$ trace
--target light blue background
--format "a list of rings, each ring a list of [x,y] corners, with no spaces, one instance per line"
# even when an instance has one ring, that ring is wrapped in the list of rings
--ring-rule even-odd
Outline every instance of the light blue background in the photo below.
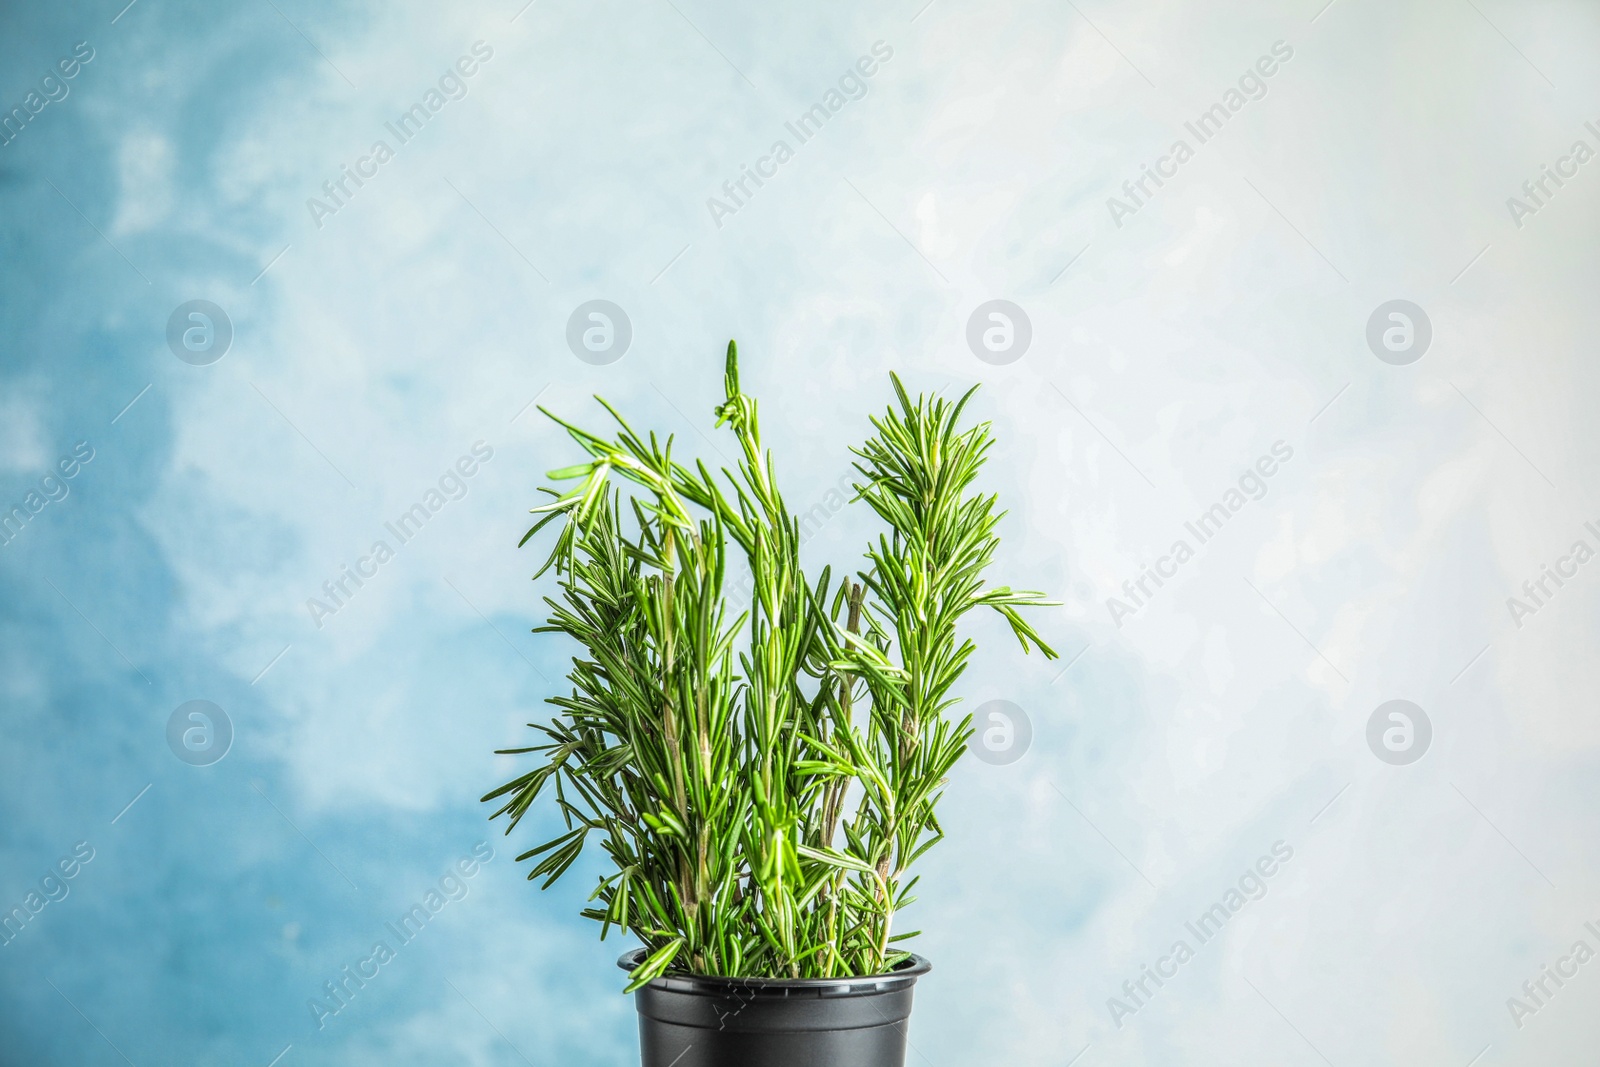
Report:
[[[909,1062],[932,1064],[1582,1064],[1600,1043],[1600,964],[1591,963],[1518,1028],[1505,1002],[1600,920],[1595,639],[1600,568],[1587,566],[1519,629],[1505,603],[1596,521],[1595,247],[1600,164],[1589,163],[1519,228],[1505,202],[1600,120],[1600,15],[1578,2],[1014,3],[735,5],[696,1],[410,4],[8,4],[0,31],[0,107],[10,109],[79,40],[96,56],[0,155],[0,504],[9,509],[79,440],[96,456],[0,555],[0,905],[10,909],[79,840],[96,856],[0,954],[0,1062],[7,1064],[630,1064],[637,1042],[611,943],[577,915],[596,864],[542,896],[513,867],[550,812],[506,842],[476,798],[503,779],[569,650],[527,632],[540,619],[535,549],[515,549],[543,472],[574,457],[529,401],[598,426],[594,391],[714,464],[730,446],[710,425],[726,338],[738,337],[792,505],[823,504],[897,371],[917,390],[985,385],[974,409],[997,426],[988,483],[1010,509],[996,577],[1064,600],[1040,619],[1064,660],[1022,659],[988,621],[962,695],[1027,708],[1034,747],[1011,767],[963,763],[943,808],[950,839],[924,862],[920,902],[901,919],[936,969],[919,987]],[[1140,613],[1116,627],[1105,605],[1279,439],[1295,457]],[[315,627],[305,605],[479,440],[494,457],[344,608]],[[481,839],[496,857],[321,1030],[307,1004]],[[494,50],[467,87],[320,228],[306,205],[478,40]],[[1107,1005],[1278,840],[1294,851],[1268,887],[1118,1028]],[[894,57],[733,216],[716,224],[705,203],[880,40]],[[1118,226],[1106,204],[1280,40],[1294,56],[1154,197]],[[978,362],[963,339],[972,309],[995,297],[1020,303],[1034,326],[1031,350],[1004,368]],[[1435,736],[1421,763],[1391,768],[1366,749],[1367,716],[1396,696],[1425,707]],[[592,368],[565,348],[568,314],[595,297],[626,308],[635,338],[620,363]],[[222,705],[237,733],[225,760],[195,769],[167,749],[168,715],[194,698]],[[1433,347],[1411,367],[1379,363],[1363,338],[1373,308],[1401,297],[1428,311]],[[166,347],[167,316],[193,298],[226,308],[236,336],[220,363],[190,367]],[[851,507],[806,543],[811,565],[852,566],[874,525]]]

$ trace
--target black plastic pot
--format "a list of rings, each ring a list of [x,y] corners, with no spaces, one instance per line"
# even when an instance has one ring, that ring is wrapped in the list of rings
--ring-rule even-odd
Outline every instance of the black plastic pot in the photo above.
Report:
[[[775,979],[674,976],[658,977],[636,992],[643,1067],[904,1067],[907,1028],[915,982],[932,968],[928,960],[915,955],[887,975],[837,979]],[[624,954],[617,963],[630,972],[646,957],[644,948]]]

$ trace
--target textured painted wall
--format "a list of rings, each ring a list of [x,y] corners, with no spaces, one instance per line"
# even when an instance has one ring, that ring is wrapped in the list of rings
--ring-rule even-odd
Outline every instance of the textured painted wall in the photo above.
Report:
[[[715,464],[729,445],[711,426],[726,339],[738,337],[790,500],[807,513],[807,562],[851,566],[874,524],[836,493],[892,369],[923,390],[985,385],[974,405],[1000,437],[987,481],[1009,504],[1000,577],[1062,599],[1043,621],[1063,660],[1019,659],[990,622],[963,691],[992,747],[958,769],[912,914],[936,971],[919,986],[911,1062],[934,1064],[1588,1064],[1600,1039],[1596,685],[1600,595],[1594,290],[1600,197],[1600,15],[1577,2],[1015,3],[736,5],[697,0],[425,4],[8,3],[0,22],[0,873],[0,1063],[21,1064],[629,1064],[638,1053],[612,942],[578,917],[588,871],[541,897],[512,862],[540,826],[504,840],[479,803],[561,675],[568,650],[527,632],[540,619],[535,550],[516,550],[542,472],[574,457],[531,402],[596,423],[595,391]]]

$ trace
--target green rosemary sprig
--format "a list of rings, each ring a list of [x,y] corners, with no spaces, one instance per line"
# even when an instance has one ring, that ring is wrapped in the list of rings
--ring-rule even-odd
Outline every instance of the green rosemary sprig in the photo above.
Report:
[[[935,815],[947,775],[973,734],[970,716],[952,719],[953,691],[975,648],[956,634],[961,616],[979,606],[999,611],[1024,647],[1056,656],[1017,609],[1048,604],[1040,594],[987,586],[982,578],[998,547],[996,498],[972,491],[992,442],[988,424],[959,425],[967,399],[911,398],[893,376],[897,405],[872,420],[876,433],[856,449],[857,492],[888,528],[866,552],[866,568],[835,583],[828,567],[811,581],[799,563],[800,523],[782,501],[772,456],[761,444],[756,400],[739,390],[737,347],[729,342],[718,426],[728,425],[742,452],[736,471],[674,461],[672,438],[641,437],[602,399],[618,428],[608,439],[556,418],[590,459],[548,475],[571,488],[551,490],[523,544],[549,524],[560,524],[550,555],[535,577],[553,569],[559,586],[542,632],[565,633],[581,647],[550,722],[529,724],[544,741],[505,753],[535,754],[539,765],[488,794],[511,831],[548,787],[566,830],[520,856],[547,888],[574,864],[593,835],[615,870],[599,880],[584,915],[637,936],[651,951],[632,976],[630,990],[669,970],[734,976],[829,977],[882,973],[903,958],[893,916],[914,899],[911,865],[943,836]],[[743,554],[754,588],[734,618],[725,589],[728,548]]]

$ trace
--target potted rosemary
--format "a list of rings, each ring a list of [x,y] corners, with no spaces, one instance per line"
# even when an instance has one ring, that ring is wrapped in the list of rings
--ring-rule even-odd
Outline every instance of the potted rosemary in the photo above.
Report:
[[[739,391],[736,345],[729,343],[718,425],[729,427],[743,455],[736,472],[684,465],[673,457],[673,440],[641,437],[602,399],[619,428],[608,438],[556,418],[590,458],[547,475],[572,487],[550,490],[523,542],[555,523],[554,547],[535,578],[554,568],[560,585],[542,632],[565,634],[581,646],[550,722],[531,724],[541,743],[501,752],[534,755],[536,766],[488,794],[511,831],[549,787],[566,830],[518,857],[548,889],[594,839],[611,859],[582,914],[643,942],[620,961],[637,996],[644,1067],[721,1065],[901,1067],[914,982],[930,965],[901,946],[916,933],[894,930],[895,915],[913,900],[912,865],[943,836],[935,812],[948,773],[973,733],[970,716],[955,719],[951,693],[975,648],[956,631],[964,613],[984,606],[1002,614],[1024,649],[1055,655],[1016,609],[1045,603],[1040,594],[987,586],[983,577],[998,545],[996,499],[973,488],[992,441],[987,424],[960,425],[966,399],[911,398],[893,376],[896,399],[855,453],[856,493],[886,525],[854,577],[802,571],[799,524],[780,496],[773,459],[762,447],[755,399]],[[741,560],[754,591],[729,603]]]

